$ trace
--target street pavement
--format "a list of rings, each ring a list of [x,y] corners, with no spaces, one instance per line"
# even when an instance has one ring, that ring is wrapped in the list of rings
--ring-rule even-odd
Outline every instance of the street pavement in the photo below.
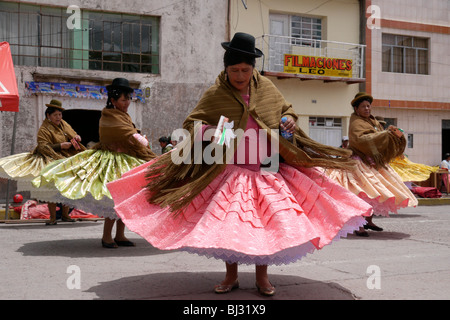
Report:
[[[292,264],[269,267],[270,279],[277,289],[276,296],[268,298],[260,296],[255,289],[254,266],[240,266],[240,288],[222,296],[213,292],[213,287],[222,280],[225,273],[224,262],[183,252],[158,250],[134,233],[127,231],[127,236],[138,245],[130,248],[106,249],[101,247],[102,221],[86,221],[71,223],[59,222],[57,226],[32,223],[20,224],[0,223],[1,256],[0,267],[0,299],[5,300],[123,300],[187,300],[191,301],[210,300],[268,301],[273,300],[383,300],[450,299],[450,205],[420,206],[413,208],[406,208],[388,218],[375,217],[374,222],[384,228],[383,232],[370,231],[370,236],[366,238],[350,235]]]

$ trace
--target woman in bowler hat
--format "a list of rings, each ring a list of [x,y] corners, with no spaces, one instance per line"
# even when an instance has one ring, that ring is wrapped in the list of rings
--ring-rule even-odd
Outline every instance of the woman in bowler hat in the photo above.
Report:
[[[205,92],[197,105],[184,122],[183,127],[189,134],[172,152],[164,154],[134,172],[108,184],[118,214],[130,230],[139,234],[155,247],[164,250],[177,249],[223,260],[226,267],[225,279],[213,288],[217,294],[225,294],[239,287],[238,264],[255,265],[255,285],[260,295],[273,296],[276,291],[268,276],[268,265],[288,264],[356,229],[364,223],[363,215],[370,215],[371,207],[351,193],[322,176],[316,166],[347,168],[353,165],[348,150],[322,145],[309,138],[296,125],[297,114],[270,80],[262,76],[255,68],[256,59],[264,55],[255,45],[255,37],[245,33],[236,33],[231,41],[221,43],[224,50],[224,70],[217,78],[215,84]],[[228,117],[228,129],[247,133],[231,141],[234,147],[212,143],[208,132],[214,132],[221,116]],[[213,147],[223,151],[223,157],[212,163],[205,161],[199,163],[192,152],[187,152],[197,138],[203,141],[204,152]],[[268,151],[257,159],[249,158],[252,147]],[[289,141],[278,135],[280,127],[295,135]],[[173,156],[181,150],[189,161],[173,162]],[[283,116],[289,119],[283,123]],[[280,147],[277,153],[275,143]]]
[[[38,190],[32,187],[31,182],[37,176],[44,167],[54,161],[72,156],[87,149],[81,143],[81,138],[66,121],[63,120],[62,113],[64,109],[61,101],[54,99],[47,104],[46,103],[45,118],[38,131],[37,136],[37,145],[33,151],[29,153],[21,153],[0,159],[0,176],[6,175],[9,179],[17,180],[20,191],[30,191],[30,197],[45,201],[47,196],[45,189]],[[50,219],[47,225],[56,225],[56,203],[49,201],[48,206],[50,214]],[[75,221],[69,217],[69,206],[62,205],[62,220],[71,222]]]

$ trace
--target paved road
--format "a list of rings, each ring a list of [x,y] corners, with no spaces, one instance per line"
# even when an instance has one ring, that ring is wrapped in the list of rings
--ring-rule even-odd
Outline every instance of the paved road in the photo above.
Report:
[[[254,286],[254,266],[240,266],[240,278],[241,288],[226,295],[216,295],[211,288],[224,277],[224,262],[181,252],[159,251],[135,234],[128,231],[128,236],[138,244],[133,248],[103,249],[100,244],[103,222],[60,223],[52,227],[41,224],[0,224],[1,255],[0,268],[0,299],[34,300],[39,299],[65,299],[88,300],[100,299],[179,300],[285,300],[336,299],[345,300],[361,299],[365,300],[416,299],[450,299],[450,205],[437,206],[423,206],[401,210],[399,214],[388,218],[374,218],[375,222],[386,229],[382,232],[371,232],[369,238],[362,238],[351,235],[334,243],[294,264],[270,267],[271,280],[278,290],[274,298],[265,298],[258,295]]]

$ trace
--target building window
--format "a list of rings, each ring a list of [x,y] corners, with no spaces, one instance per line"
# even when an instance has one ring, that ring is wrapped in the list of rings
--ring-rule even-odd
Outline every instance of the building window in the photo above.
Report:
[[[407,147],[409,148],[413,148],[413,134],[408,134],[407,137]]]
[[[292,44],[295,45],[307,46],[320,47],[320,41],[313,41],[316,40],[322,40],[322,20],[318,18],[314,18],[301,16],[290,16],[291,28],[291,37],[296,38],[292,40]]]
[[[386,123],[384,127],[385,127],[385,129],[389,127],[390,125],[397,126],[397,118],[384,118],[384,120]]]
[[[336,118],[318,117],[309,117],[309,123],[310,127],[314,127],[318,126],[325,127],[342,127],[342,119],[340,118]]]
[[[284,68],[284,55],[290,53],[300,55],[327,55],[321,51],[322,47],[321,41],[323,36],[322,19],[320,18],[309,17],[298,15],[292,15],[277,13],[269,13],[270,30],[269,43],[269,52],[266,57],[269,62],[269,71],[283,72]],[[320,47],[320,50],[315,49]]]
[[[415,37],[390,34],[382,34],[382,71],[385,72],[405,73],[412,74],[429,74],[428,67],[428,39]]]
[[[67,22],[71,14],[66,12],[67,8],[60,8],[0,1],[0,41],[7,41],[10,45],[14,63],[18,65],[97,70],[127,72],[152,73],[159,73],[159,18],[150,16],[121,14],[82,10],[79,23],[81,28],[68,27]]]

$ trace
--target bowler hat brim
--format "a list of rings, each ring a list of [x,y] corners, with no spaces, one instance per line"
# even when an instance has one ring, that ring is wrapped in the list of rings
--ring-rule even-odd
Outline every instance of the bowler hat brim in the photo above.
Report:
[[[110,85],[106,86],[107,91],[110,91],[114,89],[120,89],[130,93],[134,91],[134,89],[130,87],[126,86],[118,85]]]
[[[364,95],[359,95],[356,97],[351,101],[351,105],[354,107],[357,107],[361,101],[362,102],[364,100],[369,100],[371,104],[373,101],[373,97],[371,95],[367,94],[362,94]]]
[[[244,54],[254,57],[261,57],[263,54],[263,52],[257,48],[255,48],[254,52],[251,52],[247,51],[232,47],[230,45],[231,42],[222,42],[221,44],[224,49],[226,50],[230,50]]]
[[[44,104],[48,107],[51,107],[62,111],[66,110],[62,107],[57,105],[51,104]]]
[[[123,78],[115,78],[110,85],[106,86],[106,88],[109,92],[110,91],[114,89],[118,89],[123,90],[130,93],[134,91],[134,89],[129,86],[129,82],[127,79]]]

